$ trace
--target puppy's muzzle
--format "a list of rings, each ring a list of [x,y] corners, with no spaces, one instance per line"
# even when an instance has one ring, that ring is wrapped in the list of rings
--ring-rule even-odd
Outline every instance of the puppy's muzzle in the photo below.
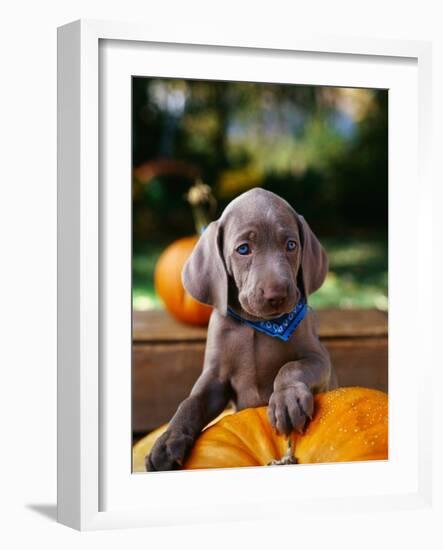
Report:
[[[264,305],[272,309],[278,309],[283,306],[287,298],[288,294],[288,285],[281,283],[277,284],[268,285],[263,288],[260,288],[260,293],[262,294]]]

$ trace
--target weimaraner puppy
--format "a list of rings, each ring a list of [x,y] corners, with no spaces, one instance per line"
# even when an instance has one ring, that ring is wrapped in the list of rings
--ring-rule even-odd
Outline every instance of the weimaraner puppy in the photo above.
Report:
[[[306,222],[287,202],[272,192],[256,188],[239,196],[228,205],[221,217],[207,227],[183,269],[182,278],[184,286],[195,299],[214,308],[209,323],[203,370],[189,396],[180,404],[166,431],[157,441],[145,462],[147,471],[175,470],[182,465],[201,430],[231,402],[237,410],[267,405],[270,422],[278,433],[287,435],[294,429],[301,432],[313,413],[313,393],[335,388],[337,383],[328,353],[319,340],[314,313],[307,306],[307,297],[323,284],[328,268],[326,253]]]

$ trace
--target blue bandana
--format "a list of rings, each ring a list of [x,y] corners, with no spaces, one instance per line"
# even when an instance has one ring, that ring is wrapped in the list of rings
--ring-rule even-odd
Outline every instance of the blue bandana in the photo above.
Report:
[[[290,338],[300,323],[304,318],[307,312],[308,308],[306,300],[302,299],[290,313],[285,314],[278,318],[270,320],[255,321],[251,321],[243,318],[232,310],[233,309],[228,308],[228,314],[236,320],[246,324],[255,330],[276,338],[286,341]]]

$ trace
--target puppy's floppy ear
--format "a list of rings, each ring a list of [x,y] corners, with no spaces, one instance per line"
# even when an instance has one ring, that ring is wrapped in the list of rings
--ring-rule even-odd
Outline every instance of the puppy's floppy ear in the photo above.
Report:
[[[328,259],[325,251],[319,241],[310,228],[303,216],[297,215],[297,219],[299,227],[302,250],[302,256],[300,269],[305,293],[306,297],[313,293],[321,287],[326,277],[328,270]]]
[[[182,281],[185,288],[193,298],[202,303],[213,306],[223,314],[227,313],[228,291],[228,279],[222,251],[222,228],[218,220],[209,224],[197,243],[191,255],[188,259],[183,268],[182,275]]]

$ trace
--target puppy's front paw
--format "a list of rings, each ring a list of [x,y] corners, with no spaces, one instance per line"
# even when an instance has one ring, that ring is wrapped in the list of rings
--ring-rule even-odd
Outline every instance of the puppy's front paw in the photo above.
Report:
[[[170,431],[168,430],[157,440],[150,453],[145,458],[145,465],[146,471],[164,471],[178,469],[183,465],[184,461],[194,442],[192,437],[181,432]]]
[[[294,429],[302,433],[307,422],[312,418],[314,407],[313,395],[306,384],[299,382],[287,388],[273,392],[269,401],[268,414],[270,422],[276,431],[281,434],[289,435]]]

